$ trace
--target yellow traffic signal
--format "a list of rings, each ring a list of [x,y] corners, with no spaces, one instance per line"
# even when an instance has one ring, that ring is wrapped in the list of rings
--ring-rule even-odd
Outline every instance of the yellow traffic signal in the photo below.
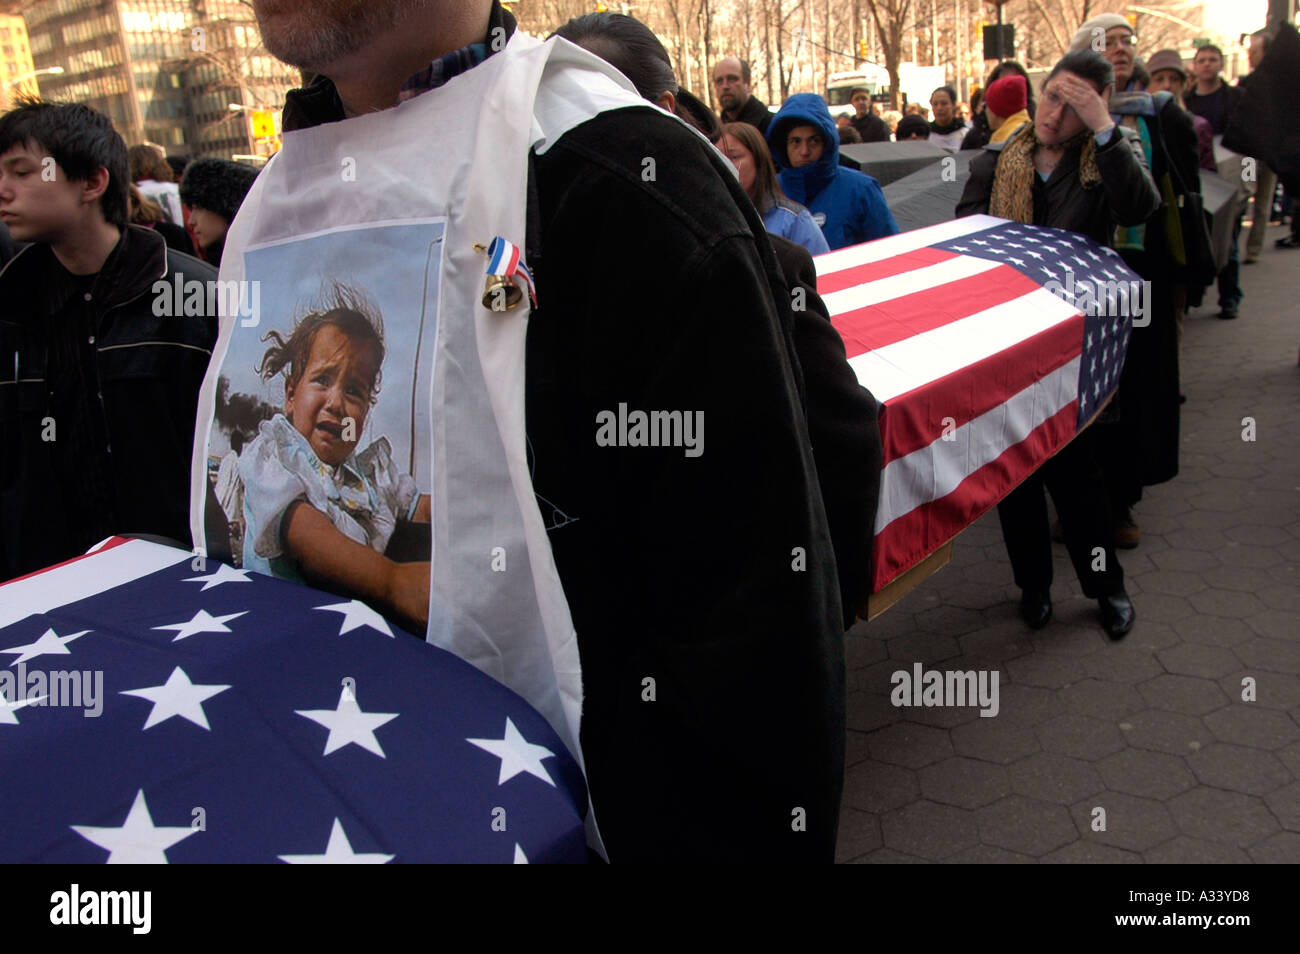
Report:
[[[858,42],[858,58],[864,60],[868,59],[868,45],[866,39],[860,39]]]
[[[254,109],[249,111],[252,125],[252,133],[254,138],[273,138],[276,134],[273,111],[269,109]]]
[[[1125,18],[1132,29],[1136,32],[1136,26],[1138,13],[1132,12],[1125,15]]]
[[[607,12],[608,8],[606,4],[600,0],[597,0],[595,10],[596,8],[596,12]]]

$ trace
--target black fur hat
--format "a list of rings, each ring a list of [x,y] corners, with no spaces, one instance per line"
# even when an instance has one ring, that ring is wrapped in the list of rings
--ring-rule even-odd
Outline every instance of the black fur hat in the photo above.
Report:
[[[202,158],[194,161],[186,168],[180,187],[181,200],[186,206],[203,209],[221,216],[229,223],[233,221],[242,203],[258,174],[258,170],[250,166],[232,161],[212,158]]]

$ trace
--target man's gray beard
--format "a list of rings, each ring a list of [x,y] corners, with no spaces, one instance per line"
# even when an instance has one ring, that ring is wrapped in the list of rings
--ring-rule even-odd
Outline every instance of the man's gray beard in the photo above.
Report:
[[[263,42],[269,52],[288,65],[314,72],[328,72],[329,67],[344,58],[355,54],[369,44],[375,37],[391,30],[405,17],[435,0],[355,0],[342,21],[317,15],[310,18],[310,25],[300,28],[302,24],[281,22],[282,29],[262,30]]]

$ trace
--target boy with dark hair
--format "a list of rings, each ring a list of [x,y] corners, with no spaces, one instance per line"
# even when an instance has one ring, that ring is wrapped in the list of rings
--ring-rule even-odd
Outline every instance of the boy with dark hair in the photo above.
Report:
[[[197,395],[216,336],[216,314],[158,318],[154,285],[164,283],[169,305],[175,281],[212,281],[216,272],[192,257],[168,250],[159,233],[128,224],[129,169],[126,145],[105,116],[86,106],[25,100],[0,118],[0,218],[16,240],[29,243],[0,272],[0,429],[4,450],[0,466],[0,581],[73,557],[109,534],[142,533],[188,541],[188,482]]]

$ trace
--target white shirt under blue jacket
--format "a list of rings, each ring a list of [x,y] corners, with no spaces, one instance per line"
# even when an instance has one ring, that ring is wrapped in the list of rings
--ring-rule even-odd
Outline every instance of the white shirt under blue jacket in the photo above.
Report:
[[[814,256],[830,251],[829,246],[824,235],[807,208],[792,202],[787,205],[777,202],[762,215],[764,225],[769,233],[781,236],[804,247]]]

